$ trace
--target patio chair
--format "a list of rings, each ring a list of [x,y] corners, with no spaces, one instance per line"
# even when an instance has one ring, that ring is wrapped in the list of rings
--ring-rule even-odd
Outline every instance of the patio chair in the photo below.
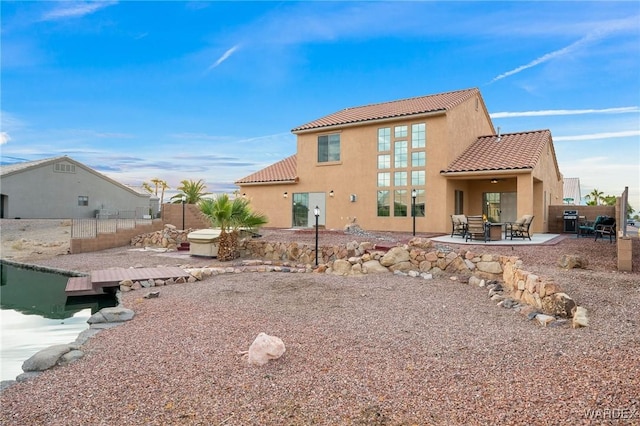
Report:
[[[488,229],[484,221],[482,216],[467,216],[467,228],[465,236],[465,241],[481,239],[486,243],[488,239]]]
[[[516,221],[517,222],[506,223],[505,239],[507,234],[509,234],[512,241],[514,237],[523,239],[527,238],[531,241],[530,231],[530,227],[534,217],[533,215],[525,215]]]
[[[608,217],[596,226],[594,231],[595,235],[596,242],[599,236],[604,238],[605,234],[609,236],[610,244],[616,237],[616,225],[615,218]]]
[[[467,217],[462,214],[460,215],[451,215],[452,226],[452,230],[451,237],[455,236],[453,234],[459,235],[464,238],[466,234],[467,230]]]
[[[577,237],[590,236],[594,234],[596,227],[609,217],[606,216],[597,216],[594,221],[588,221],[581,223],[578,227]]]

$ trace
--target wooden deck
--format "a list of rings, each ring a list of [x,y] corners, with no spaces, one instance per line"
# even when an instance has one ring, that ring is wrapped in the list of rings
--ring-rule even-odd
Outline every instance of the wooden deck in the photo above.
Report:
[[[119,283],[124,280],[138,281],[159,279],[164,280],[183,277],[189,277],[189,273],[178,267],[160,267],[156,268],[115,268],[102,270],[92,271],[89,276],[69,278],[64,292],[69,296],[78,296],[97,295],[105,293],[104,289],[107,288],[119,287]]]

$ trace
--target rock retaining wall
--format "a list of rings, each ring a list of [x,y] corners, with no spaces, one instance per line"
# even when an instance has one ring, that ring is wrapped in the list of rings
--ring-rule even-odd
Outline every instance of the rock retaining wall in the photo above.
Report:
[[[426,273],[435,276],[445,274],[455,275],[462,281],[467,282],[472,276],[480,279],[502,281],[511,298],[521,303],[525,303],[546,314],[567,318],[572,316],[572,311],[576,304],[551,278],[539,276],[524,269],[522,262],[518,257],[478,253],[465,249],[454,251],[446,247],[437,247],[428,239],[414,238],[407,244],[394,247],[387,251],[379,250],[370,242],[359,243],[354,241],[343,246],[332,246],[319,248],[318,259],[319,266],[315,271],[344,275],[364,275],[372,273],[399,272],[414,276]],[[242,256],[277,261],[291,262],[308,265],[315,261],[315,247],[293,243],[272,243],[267,241],[245,240],[241,248]]]
[[[399,245],[387,250],[379,249],[371,242],[352,242],[342,245],[319,247],[318,266],[315,268],[315,247],[294,242],[272,242],[247,238],[240,243],[241,258],[260,259],[265,261],[259,268],[256,264],[250,265],[256,270],[267,272],[284,268],[285,272],[313,272],[329,273],[347,276],[358,276],[377,273],[402,273],[413,276],[437,276],[445,274],[453,275],[463,282],[469,282],[470,277],[486,280],[504,282],[503,287],[515,301],[526,304],[545,314],[567,318],[571,317],[576,304],[572,298],[562,291],[561,287],[550,278],[539,276],[526,270],[518,257],[479,253],[463,248],[455,251],[446,246],[437,246],[429,239],[416,237],[404,245]],[[131,244],[137,247],[158,246],[173,250],[186,239],[189,230],[181,231],[170,225],[165,225],[164,230],[138,236],[132,239]],[[240,263],[224,268],[208,268],[207,273],[244,272],[238,268],[247,268],[247,264]],[[128,283],[121,285],[121,291],[164,284],[165,283]]]

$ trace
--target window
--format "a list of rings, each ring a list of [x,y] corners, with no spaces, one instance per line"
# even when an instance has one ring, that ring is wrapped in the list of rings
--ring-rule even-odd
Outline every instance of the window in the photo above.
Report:
[[[390,173],[388,172],[380,172],[382,173],[378,173],[378,187],[386,187],[390,186]]]
[[[456,215],[463,214],[463,204],[464,196],[463,191],[459,190],[455,190],[454,195],[455,203],[454,210]]]
[[[425,152],[423,151],[420,151],[416,152],[412,152],[411,157],[411,166],[414,167],[424,167],[426,163],[425,162]]]
[[[395,151],[394,152],[394,166],[397,168],[407,167],[407,154],[408,156],[407,147],[407,141],[396,141],[394,147]]]
[[[420,123],[412,125],[412,139],[411,137],[412,144],[412,148],[424,148],[425,146],[426,136],[425,123]]]
[[[378,191],[377,200],[377,216],[382,217],[386,217],[390,216],[390,198],[389,200],[390,191],[386,190]]]
[[[326,162],[340,161],[340,134],[333,134],[331,135],[324,135],[318,137],[318,163]]]
[[[308,226],[309,206],[309,193],[293,193],[293,200],[292,208],[293,226],[296,227],[304,227]]]
[[[394,216],[398,217],[399,216],[407,216],[407,205],[408,207],[407,190],[394,190]]]
[[[404,172],[394,172],[394,186],[407,186],[407,172],[402,171]]]
[[[387,169],[391,167],[391,156],[388,154],[381,154],[383,155],[378,155],[378,169]]]
[[[89,197],[87,196],[78,196],[78,206],[88,206],[89,204]]]
[[[414,186],[424,186],[425,184],[425,172],[424,170],[420,170],[416,171],[415,170],[411,172],[411,185]]]
[[[395,139],[396,138],[406,138],[407,136],[407,126],[405,125],[401,125],[403,126],[396,126],[394,130]]]
[[[423,190],[416,190],[416,194],[415,207],[414,213],[416,217],[425,217],[425,202],[426,204],[425,196],[425,191]]]
[[[380,152],[389,151],[390,149],[390,128],[381,128],[379,129],[378,130],[378,151]]]

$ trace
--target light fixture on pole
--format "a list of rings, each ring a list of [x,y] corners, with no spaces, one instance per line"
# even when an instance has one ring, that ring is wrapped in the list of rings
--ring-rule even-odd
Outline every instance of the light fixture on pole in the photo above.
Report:
[[[318,266],[318,224],[320,212],[320,210],[318,206],[314,207],[315,223],[315,265]]]
[[[416,215],[415,210],[416,202],[417,192],[414,188],[411,193],[412,199],[412,208],[413,228],[413,236],[415,236],[416,232]]]
[[[186,229],[185,228],[185,210],[186,196],[184,193],[181,197],[182,205],[182,230]]]

